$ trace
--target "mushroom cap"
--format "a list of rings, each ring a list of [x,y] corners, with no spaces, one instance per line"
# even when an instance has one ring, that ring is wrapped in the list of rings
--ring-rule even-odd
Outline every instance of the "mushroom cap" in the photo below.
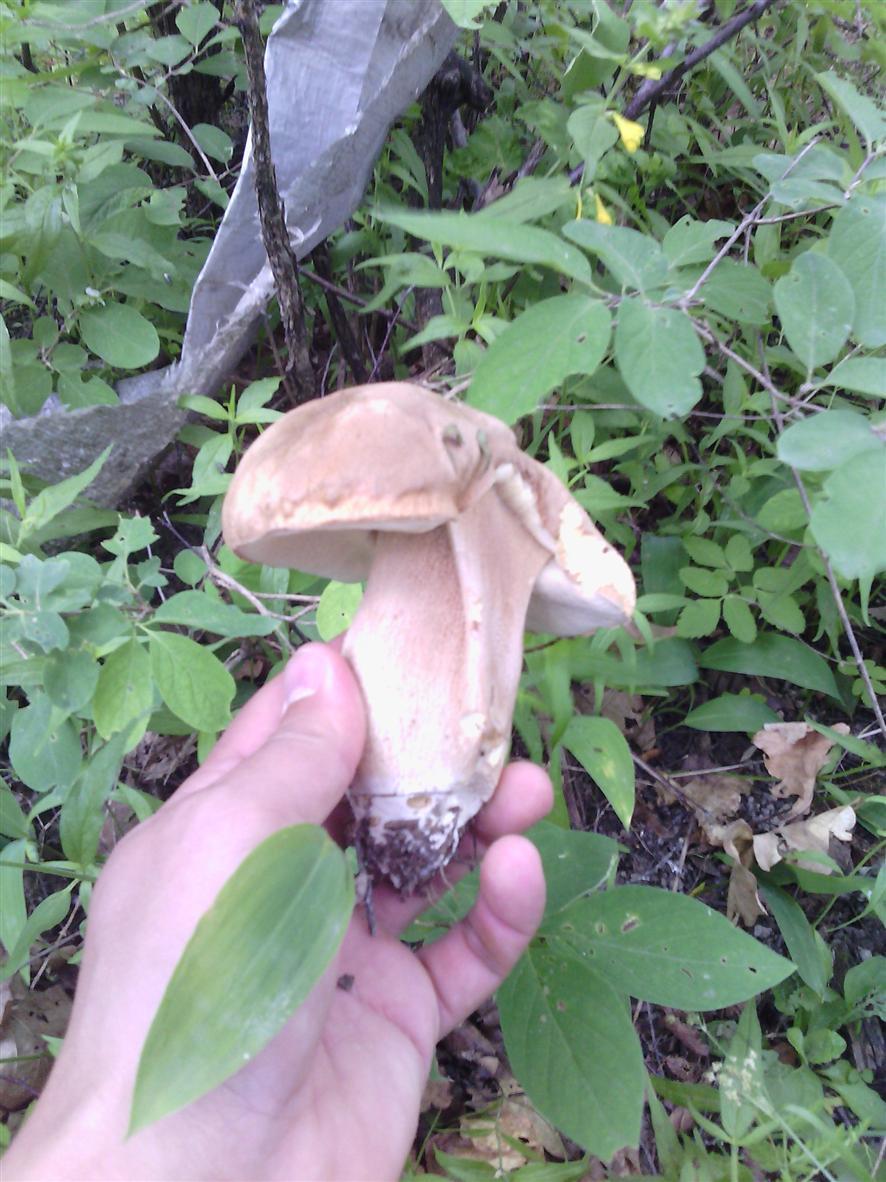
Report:
[[[495,493],[551,555],[536,582],[527,614],[528,629],[559,635],[577,635],[625,622],[633,612],[636,591],[630,569],[551,470],[519,451],[513,432],[498,419],[409,383],[395,382],[356,387],[314,401],[283,416],[249,448],[238,467],[222,507],[224,539],[237,554],[253,562],[292,568],[345,581],[364,581],[369,575],[377,532],[424,533],[456,520],[476,499]]]

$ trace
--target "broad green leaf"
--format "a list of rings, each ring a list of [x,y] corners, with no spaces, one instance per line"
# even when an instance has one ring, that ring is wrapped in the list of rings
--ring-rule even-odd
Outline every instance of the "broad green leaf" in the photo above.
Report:
[[[805,529],[807,522],[806,509],[798,490],[793,486],[781,490],[766,500],[756,515],[756,519],[761,527],[776,534],[796,533]]]
[[[683,720],[683,724],[700,730],[715,732],[755,732],[768,723],[779,722],[779,716],[758,697],[744,694],[726,693],[701,705],[688,713]]]
[[[773,633],[765,633],[758,636],[754,644],[743,644],[731,638],[721,639],[705,650],[698,658],[698,663],[704,668],[784,680],[810,690],[823,693],[839,700],[839,693],[829,665],[822,657],[798,640]]]
[[[198,731],[213,732],[223,729],[230,721],[230,707],[236,688],[232,676],[217,657],[188,637],[165,631],[151,631],[149,644],[151,669],[162,698],[171,711]]]
[[[653,651],[644,648],[635,652],[635,661],[630,664],[608,653],[597,653],[590,650],[586,640],[574,642],[569,651],[571,672],[574,680],[590,680],[602,676],[611,687],[633,689],[638,686],[669,686],[690,684],[698,679],[698,669],[694,659],[692,647],[680,638],[666,638],[656,641]]]
[[[861,133],[870,147],[886,137],[886,116],[869,96],[861,94],[852,82],[836,74],[833,70],[814,75],[819,84],[849,117]]]
[[[829,258],[837,264],[851,285],[855,298],[855,313],[853,323],[853,335],[861,344],[876,348],[886,344],[886,222],[886,194],[856,195],[834,218],[827,246]]]
[[[27,908],[25,899],[23,879],[23,864],[26,859],[29,842],[22,840],[13,840],[4,845],[0,852],[0,942],[6,950],[14,948],[27,922]],[[23,974],[27,982],[29,975],[26,968]]]
[[[44,666],[43,682],[46,693],[53,705],[67,713],[81,710],[92,698],[99,678],[99,664],[88,652],[75,650],[54,653],[49,656]]]
[[[875,433],[869,420],[863,415],[848,409],[831,409],[812,415],[788,427],[778,439],[777,454],[782,461],[803,471],[821,471],[834,469],[864,452],[878,449],[886,450],[886,440]]]
[[[564,235],[600,258],[622,288],[645,292],[661,287],[668,282],[668,264],[661,247],[653,238],[626,227],[604,225],[590,220],[568,222],[563,229]]]
[[[722,606],[722,613],[724,621],[730,632],[736,639],[746,644],[752,644],[756,638],[757,634],[756,623],[748,603],[738,595],[727,595],[723,601]]]
[[[22,520],[22,537],[29,536],[47,525],[74,502],[89,486],[98,474],[111,452],[113,445],[109,445],[90,465],[81,472],[43,490],[29,503]]]
[[[487,8],[491,7],[495,0],[441,0],[443,6],[451,19],[460,29],[474,29],[479,28],[481,23],[476,18]]]
[[[196,48],[215,27],[219,20],[219,12],[214,5],[205,1],[191,5],[180,9],[176,15],[176,24],[181,34]]]
[[[592,890],[600,888],[617,866],[620,848],[615,841],[600,834],[566,829],[543,820],[526,833],[539,850],[543,862],[547,891],[545,916],[550,917],[580,896]]]
[[[66,788],[77,776],[81,763],[81,749],[78,731],[71,722],[58,716],[45,693],[35,693],[29,706],[17,710],[11,723],[9,754],[14,772],[22,782],[35,791],[42,792],[54,787]]]
[[[6,783],[0,778],[0,835],[12,839],[32,839],[33,835],[30,825],[15,796]]]
[[[831,957],[821,938],[812,927],[799,904],[790,896],[774,885],[761,884],[761,893],[768,910],[773,916],[783,937],[791,958],[802,980],[824,1001],[832,968]]]
[[[573,958],[556,956],[549,948],[534,942],[496,995],[509,1064],[535,1107],[549,1120],[588,1151],[607,1161],[618,1149],[638,1143],[646,1078],[641,1049],[625,1002],[603,975]]]
[[[279,622],[273,618],[243,611],[232,605],[223,602],[201,591],[189,590],[173,595],[159,606],[153,616],[153,622],[185,626],[189,628],[203,630],[227,637],[265,636],[275,631]]]
[[[703,393],[698,376],[705,365],[704,351],[687,316],[671,308],[651,307],[638,298],[623,299],[619,307],[615,339],[615,354],[619,370],[632,395],[644,406],[665,418],[685,414],[695,406]]]
[[[318,826],[298,825],[278,831],[253,850],[223,886],[211,907],[200,920],[177,965],[150,1028],[139,1062],[130,1123],[130,1133],[197,1099],[235,1073],[272,1039],[306,998],[338,950],[350,919],[354,898],[353,884],[343,853]]]
[[[144,646],[136,638],[132,638],[114,650],[104,661],[99,674],[93,702],[93,716],[98,733],[105,739],[128,728],[135,722],[149,713],[153,704],[153,688],[149,658]]]
[[[41,935],[62,922],[70,910],[72,886],[68,886],[45,897],[28,916],[18,935],[15,945],[7,948],[8,955],[0,970],[0,981],[7,980],[17,972],[21,971],[26,983],[29,979],[28,964],[31,946]]]
[[[203,123],[197,123],[191,129],[195,139],[206,155],[222,163],[227,163],[231,158],[233,151],[233,141],[222,129],[211,124]]]
[[[593,180],[599,160],[618,140],[618,132],[611,119],[606,115],[602,101],[597,103],[580,105],[569,117],[567,127],[577,150],[583,159],[585,166],[584,182],[587,183]]]
[[[699,221],[686,214],[667,231],[662,242],[662,248],[671,267],[678,267],[707,262],[715,255],[714,243],[719,239],[729,236],[735,229],[734,223],[716,219]]]
[[[344,632],[349,626],[360,605],[363,595],[363,586],[358,583],[343,583],[331,580],[324,589],[317,606],[316,623],[321,640],[328,641]]]
[[[855,313],[855,299],[851,286],[840,268],[826,255],[809,249],[795,260],[789,273],[777,281],[774,287],[774,300],[783,330],[792,349],[809,370],[831,361],[836,357],[850,333]]]
[[[397,226],[418,238],[460,250],[475,252],[483,256],[543,265],[574,278],[589,287],[591,282],[591,269],[585,256],[553,233],[539,228],[487,217],[481,218],[461,213],[414,213],[397,209],[379,209],[376,214],[381,220]]]
[[[724,257],[701,288],[700,297],[707,306],[728,319],[754,326],[762,326],[769,324],[772,292],[769,284],[755,267],[749,264],[742,264]]]
[[[858,455],[838,468],[825,480],[820,497],[813,506],[810,523],[813,536],[828,556],[839,574],[846,578],[872,578],[886,569],[886,447],[881,446],[876,450]]]
[[[485,353],[477,368],[467,398],[470,404],[509,423],[535,410],[540,400],[572,373],[593,374],[601,362],[609,343],[611,331],[611,314],[601,301],[580,294],[569,294],[541,301],[522,313],[504,329]]]
[[[795,966],[732,925],[723,915],[687,896],[651,887],[627,885],[579,899],[554,917],[542,930],[552,946],[564,946],[585,959],[588,965],[604,976],[616,990],[653,1003],[683,1009],[711,1010],[739,1003],[776,984],[790,974]]]
[[[716,628],[720,618],[721,604],[720,599],[697,599],[687,604],[680,613],[677,623],[678,636],[688,639],[700,638],[711,634]]]
[[[541,178],[530,176],[519,179],[513,189],[478,212],[473,216],[483,219],[503,219],[508,222],[524,223],[546,217],[565,206],[574,205],[574,191],[565,176]]]
[[[629,747],[624,737],[612,721],[603,717],[582,715],[571,718],[561,742],[579,761],[610,802],[625,828],[629,828],[635,800],[635,771]]]
[[[82,339],[91,351],[112,366],[123,368],[137,368],[147,365],[157,356],[160,346],[159,337],[155,328],[148,320],[132,307],[126,304],[110,302],[102,307],[81,312],[79,320]]]
[[[771,1110],[764,1091],[763,1075],[762,1038],[755,1002],[751,1000],[745,1006],[727,1050],[720,1076],[720,1117],[723,1128],[730,1139],[739,1142],[763,1114]]]
[[[859,357],[847,357],[838,363],[822,381],[822,385],[835,387],[873,396],[886,398],[886,357]]]
[[[122,735],[117,735],[93,754],[70,790],[62,806],[60,828],[62,847],[66,858],[81,866],[88,867],[95,861],[101,832],[105,819],[104,804],[116,786],[123,759],[124,741]]]
[[[705,569],[698,567],[684,567],[679,571],[682,583],[697,595],[709,597],[719,597],[725,595],[729,586],[729,581],[723,571]]]

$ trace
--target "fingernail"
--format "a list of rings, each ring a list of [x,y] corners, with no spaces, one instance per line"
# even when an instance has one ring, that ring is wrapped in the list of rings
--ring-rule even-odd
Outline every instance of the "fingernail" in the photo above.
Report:
[[[301,647],[290,660],[284,672],[284,711],[295,703],[311,697],[327,688],[331,682],[333,675],[333,668],[329,651],[321,645],[308,644]]]

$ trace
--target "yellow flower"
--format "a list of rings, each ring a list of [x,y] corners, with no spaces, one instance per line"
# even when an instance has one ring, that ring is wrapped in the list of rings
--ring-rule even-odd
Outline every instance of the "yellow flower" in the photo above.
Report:
[[[612,117],[626,151],[631,154],[635,153],[642,143],[645,135],[645,130],[641,124],[624,118],[615,112],[611,112]]]
[[[612,217],[606,208],[599,195],[595,194],[595,220],[599,223],[606,225],[612,225],[613,221]]]

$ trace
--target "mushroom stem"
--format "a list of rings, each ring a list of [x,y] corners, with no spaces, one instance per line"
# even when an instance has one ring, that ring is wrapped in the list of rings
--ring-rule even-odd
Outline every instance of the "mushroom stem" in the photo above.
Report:
[[[465,825],[494,791],[508,752],[512,714],[521,671],[523,624],[533,585],[550,554],[524,532],[495,495],[484,495],[455,521],[422,534],[379,533],[365,597],[348,633],[343,651],[354,669],[371,710],[367,746],[350,793],[365,867],[376,877],[384,877],[405,894],[418,888],[451,858]]]

